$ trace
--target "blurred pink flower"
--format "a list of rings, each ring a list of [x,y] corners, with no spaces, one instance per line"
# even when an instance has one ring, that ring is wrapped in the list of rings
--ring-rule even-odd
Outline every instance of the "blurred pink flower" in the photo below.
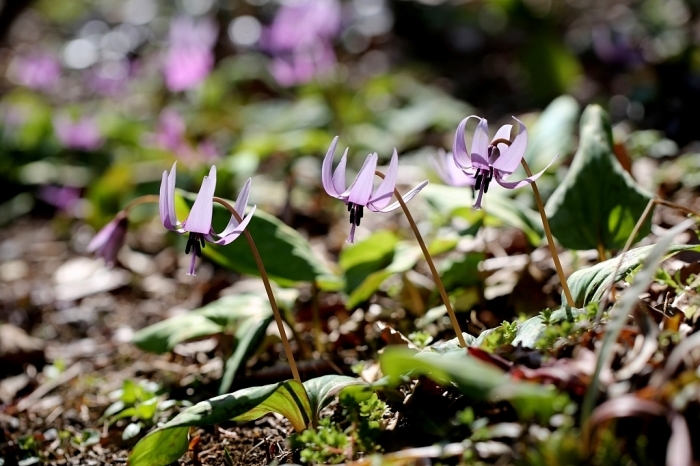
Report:
[[[307,82],[331,70],[337,61],[332,45],[332,41],[340,31],[341,21],[341,6],[338,0],[304,0],[283,4],[278,11],[271,25],[263,31],[260,43],[261,48],[272,55],[271,72],[280,85],[287,86]]]
[[[72,208],[81,198],[81,188],[73,186],[60,186],[47,184],[39,187],[37,194],[37,197],[48,204],[68,213],[72,213]]]
[[[93,238],[87,247],[87,251],[93,253],[98,257],[103,257],[107,265],[111,267],[115,264],[118,252],[124,244],[128,227],[128,220],[126,212],[122,211],[116,215],[114,219],[102,228]]]
[[[60,62],[53,56],[47,53],[41,53],[39,54],[16,57],[13,61],[11,67],[11,72],[17,82],[23,85],[36,90],[48,91],[54,88],[60,79],[61,69]]]
[[[166,108],[161,111],[155,136],[155,144],[160,148],[174,152],[178,152],[185,143],[184,138],[186,129],[186,125],[183,117],[174,109],[170,108]]]
[[[195,20],[190,17],[182,16],[172,20],[169,36],[169,48],[165,55],[163,69],[166,86],[171,92],[177,92],[193,88],[204,80],[210,73],[213,67],[215,59],[212,49],[218,36],[218,28],[215,22],[209,18]]]
[[[92,118],[84,117],[76,121],[65,115],[60,115],[53,118],[54,132],[63,146],[67,148],[88,151],[92,151],[100,148],[104,143],[103,137],[96,123]]]
[[[129,82],[136,70],[137,65],[126,58],[121,60],[107,61],[100,64],[85,71],[84,78],[87,86],[95,92],[102,95],[112,97],[116,97],[124,93]]]

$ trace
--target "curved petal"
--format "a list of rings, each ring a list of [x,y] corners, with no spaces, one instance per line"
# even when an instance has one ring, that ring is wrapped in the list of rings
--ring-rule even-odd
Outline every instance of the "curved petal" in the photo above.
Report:
[[[246,182],[241,190],[234,206],[234,210],[238,213],[240,217],[244,216],[248,201],[252,180],[249,178]],[[236,217],[232,214],[230,219],[225,229],[219,234],[216,236],[223,237],[231,233],[240,223]]]
[[[365,206],[371,197],[378,155],[374,153],[368,156],[366,160],[352,185],[346,192],[348,195],[347,200],[357,205]]]
[[[488,136],[488,125],[487,120],[482,118],[476,128],[475,131],[472,143],[471,152],[471,164],[473,167],[487,170],[489,169],[488,156],[488,147],[489,143]]]
[[[528,139],[528,135],[526,127],[521,121],[514,117],[513,117],[519,124],[519,131],[509,148],[503,152],[493,164],[494,170],[500,171],[503,175],[505,177],[514,172],[520,164],[526,150]]]
[[[176,161],[172,167],[170,172],[164,171],[160,187],[159,202],[159,208],[161,220],[165,228],[171,231],[182,232],[175,212],[174,201],[174,195],[176,179]]]
[[[339,136],[336,136],[332,142],[323,161],[322,168],[322,182],[324,189],[330,196],[338,198],[343,191],[338,191],[335,187],[333,171],[332,169],[334,154]],[[335,177],[340,173],[336,170]],[[343,177],[344,175],[344,169],[343,171]]]
[[[503,139],[510,142],[511,136],[512,125],[503,125],[497,132],[494,137],[491,141],[491,146],[496,141]],[[497,143],[498,151],[493,151],[489,159],[489,163],[493,166],[500,154],[501,154],[508,150],[510,144],[501,143]]]
[[[254,205],[246,217],[244,217],[238,226],[229,231],[217,238],[211,234],[205,235],[205,238],[208,242],[219,245],[226,245],[231,243],[243,233],[248,224],[252,218],[256,210],[256,206]]]
[[[520,187],[524,186],[533,182],[541,176],[552,164],[558,157],[557,154],[544,169],[537,173],[520,181],[516,182],[511,182],[505,181],[503,176],[500,171],[495,171],[495,179],[499,184],[505,188],[510,189],[516,189]]]
[[[473,168],[470,154],[466,147],[465,136],[465,131],[466,125],[469,119],[474,118],[480,119],[481,118],[475,115],[470,115],[461,121],[456,131],[452,151],[455,162],[456,165],[462,169],[469,170]]]
[[[213,199],[216,183],[216,167],[212,166],[210,170],[209,176],[205,176],[193,206],[188,217],[184,222],[183,227],[185,231],[204,234],[210,234],[211,230],[212,217],[213,213]]]
[[[384,179],[376,191],[374,195],[367,203],[374,205],[374,207],[380,209],[386,206],[391,200],[396,184],[398,169],[398,155],[395,147]]]
[[[408,202],[430,182],[426,180],[421,183],[400,197],[404,203]],[[376,208],[374,205],[370,204],[367,206],[369,210],[376,212],[386,213],[394,210],[399,207],[400,207],[400,203],[397,201],[381,209]]]
[[[336,192],[340,196],[346,189],[346,165],[348,152],[348,148],[346,148],[339,164],[334,172],[332,182]]]
[[[205,235],[205,239],[209,242],[219,245],[226,245],[232,242],[242,234],[254,215],[257,206],[253,205],[248,215],[243,218],[239,225],[232,230],[227,232],[224,236],[223,231],[221,236],[213,234]]]
[[[439,177],[441,178],[443,182],[451,186],[459,187],[466,186],[474,186],[475,180],[473,176],[466,173],[455,164],[452,153],[446,153],[443,148],[439,148],[436,156],[431,155],[429,159]]]

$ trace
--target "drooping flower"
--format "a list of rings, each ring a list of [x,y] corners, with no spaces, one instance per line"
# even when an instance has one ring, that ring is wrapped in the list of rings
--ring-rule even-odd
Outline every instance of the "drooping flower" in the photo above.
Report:
[[[54,130],[57,137],[63,146],[72,149],[91,151],[98,149],[105,143],[99,128],[94,120],[88,117],[84,117],[76,121],[72,120],[68,115],[59,115],[53,119]]]
[[[336,135],[324,159],[322,167],[322,182],[324,189],[329,195],[346,203],[350,216],[351,229],[347,242],[354,243],[355,226],[359,226],[364,213],[364,207],[368,207],[369,211],[386,213],[394,210],[401,205],[398,201],[390,204],[395,188],[398,169],[398,155],[395,148],[384,179],[375,191],[374,188],[374,179],[378,158],[377,152],[368,155],[360,171],[350,187],[346,189],[346,169],[348,148],[344,153],[340,162],[334,172],[332,166],[338,138]],[[408,202],[429,183],[427,179],[400,197],[404,202]]]
[[[430,156],[430,160],[438,176],[448,185],[458,187],[469,186],[473,186],[475,182],[474,177],[466,175],[455,163],[451,152],[446,152],[443,148],[438,148],[436,156]]]
[[[233,214],[227,226],[221,233],[216,233],[213,229],[212,224],[214,195],[216,183],[216,167],[212,166],[208,176],[205,176],[198,194],[187,218],[182,223],[178,220],[175,211],[175,202],[176,162],[170,172],[164,171],[161,183],[159,201],[160,218],[165,228],[180,234],[189,233],[185,254],[193,253],[188,275],[195,275],[195,268],[196,256],[200,256],[206,242],[222,245],[229,244],[241,235],[257,209],[254,205],[248,215],[244,217],[250,191],[251,179],[247,180],[240,193],[234,205],[234,209],[243,220],[239,222]]]
[[[505,180],[519,167],[524,155],[528,139],[527,129],[521,121],[513,117],[519,124],[518,134],[511,140],[510,133],[513,125],[503,125],[498,131],[489,144],[488,139],[488,120],[472,115],[462,120],[457,129],[453,146],[453,156],[456,164],[466,174],[475,178],[474,189],[479,192],[472,208],[480,210],[483,194],[487,192],[491,181],[495,179],[498,184],[508,189],[515,189],[533,182],[542,175],[556,159],[556,157],[541,171],[520,181],[514,182]],[[479,122],[476,128],[472,142],[471,155],[466,147],[465,134],[466,124],[470,118],[477,118]]]
[[[87,247],[87,251],[93,253],[97,256],[103,258],[108,266],[113,266],[118,252],[124,244],[128,225],[127,212],[121,211],[116,215],[114,219],[105,226],[96,234]]]
[[[186,126],[185,121],[181,114],[176,110],[172,108],[166,108],[161,111],[157,126],[157,130],[154,136],[155,144],[162,149],[174,152],[178,152],[185,143],[185,138]]]

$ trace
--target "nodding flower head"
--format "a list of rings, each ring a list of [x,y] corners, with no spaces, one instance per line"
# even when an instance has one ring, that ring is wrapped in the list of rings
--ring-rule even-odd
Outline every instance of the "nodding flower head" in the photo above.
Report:
[[[127,212],[121,211],[116,215],[114,219],[102,228],[93,238],[87,247],[87,251],[93,253],[97,256],[103,258],[108,266],[113,266],[118,252],[124,244],[128,226]]]
[[[359,226],[366,206],[370,211],[386,213],[394,210],[400,206],[399,202],[390,203],[395,190],[398,168],[398,155],[395,148],[383,182],[374,190],[374,179],[378,158],[377,152],[368,155],[360,171],[350,186],[346,189],[346,169],[348,149],[347,148],[334,172],[333,169],[333,160],[338,138],[336,135],[324,159],[322,169],[322,183],[325,191],[331,196],[341,200],[346,203],[350,216],[351,230],[347,242],[354,243],[355,226]],[[422,189],[429,183],[427,179],[401,197],[404,202],[408,202]]]
[[[558,156],[557,156],[541,171],[520,181],[512,182],[506,180],[519,166],[524,155],[527,144],[528,134],[525,126],[518,118],[512,117],[519,123],[519,130],[515,137],[511,140],[511,133],[512,125],[503,125],[496,133],[493,139],[489,143],[487,120],[473,115],[462,120],[457,129],[453,146],[453,155],[455,163],[466,174],[474,178],[474,189],[479,191],[473,209],[481,209],[482,195],[487,192],[491,181],[495,179],[498,184],[509,189],[515,189],[533,182],[545,172]],[[466,124],[471,117],[479,120],[472,140],[471,155],[466,147],[465,134]]]
[[[212,225],[214,194],[216,183],[216,167],[212,166],[208,176],[205,176],[198,194],[187,218],[182,223],[178,220],[175,211],[174,197],[176,176],[176,164],[173,164],[171,171],[164,171],[160,189],[159,204],[161,221],[165,228],[180,234],[189,233],[189,237],[186,248],[186,254],[193,253],[188,275],[195,275],[195,257],[201,255],[206,242],[222,245],[229,244],[242,234],[254,214],[256,206],[244,217],[251,186],[251,179],[248,179],[235,202],[234,209],[242,219],[240,223],[234,214],[232,215],[227,226],[221,233],[217,233],[213,230]]]

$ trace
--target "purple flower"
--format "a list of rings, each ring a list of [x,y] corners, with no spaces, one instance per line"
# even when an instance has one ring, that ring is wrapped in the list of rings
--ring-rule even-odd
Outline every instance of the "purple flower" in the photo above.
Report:
[[[464,173],[475,178],[474,189],[479,191],[473,209],[480,209],[483,194],[487,192],[491,181],[495,179],[498,184],[509,189],[515,189],[533,182],[545,172],[558,156],[557,156],[540,172],[517,182],[505,181],[517,168],[521,164],[527,144],[528,137],[525,125],[518,118],[513,117],[519,124],[519,130],[514,139],[510,139],[512,125],[505,125],[500,128],[489,144],[488,139],[488,127],[487,120],[473,115],[462,120],[457,129],[453,146],[453,155],[456,165],[460,167]],[[465,129],[467,122],[471,118],[476,118],[480,121],[475,131],[470,154],[466,147],[465,138]]]
[[[272,55],[271,73],[280,85],[288,86],[307,82],[329,71],[337,61],[331,42],[340,31],[341,15],[341,6],[337,0],[303,0],[292,3],[285,3],[278,11],[270,27],[264,30],[260,43],[261,48]]]
[[[70,213],[73,207],[81,198],[81,188],[73,186],[59,186],[47,184],[40,186],[37,197],[48,204],[66,212]]]
[[[212,70],[215,59],[212,50],[218,36],[218,28],[215,22],[207,17],[198,21],[186,16],[175,18],[171,24],[169,39],[169,48],[165,57],[163,71],[167,88],[173,92],[177,92],[193,88],[205,79]]]
[[[95,254],[96,256],[104,258],[106,263],[110,267],[114,265],[116,258],[118,252],[124,244],[128,225],[127,213],[123,211],[117,214],[114,219],[100,230],[91,241],[87,247],[87,251]]]
[[[201,251],[205,246],[205,241],[220,245],[226,245],[235,240],[244,230],[255,212],[256,206],[253,207],[248,215],[244,217],[250,191],[251,179],[248,179],[235,202],[234,209],[243,218],[240,223],[233,214],[226,228],[220,233],[215,233],[212,227],[213,200],[216,183],[216,166],[211,166],[209,176],[205,176],[198,194],[187,218],[182,223],[177,219],[175,211],[175,202],[176,162],[170,172],[164,170],[160,191],[159,205],[161,221],[165,228],[180,234],[189,233],[185,254],[193,253],[188,275],[195,275],[195,266],[196,256],[201,256]]]
[[[439,177],[448,185],[458,187],[469,186],[473,186],[475,182],[474,177],[466,175],[455,163],[451,152],[446,152],[443,148],[438,148],[436,156],[430,156],[430,160]]]
[[[47,53],[19,57],[15,58],[12,64],[12,70],[17,82],[32,89],[44,91],[50,91],[55,87],[60,78],[61,66],[58,60],[53,56]]]
[[[348,149],[346,149],[342,158],[334,173],[332,167],[338,137],[336,135],[324,159],[322,167],[322,182],[324,189],[329,195],[345,202],[349,209],[351,229],[347,242],[354,243],[355,227],[360,225],[364,207],[375,212],[389,212],[401,206],[398,201],[390,204],[395,188],[398,169],[398,156],[395,148],[384,179],[373,193],[375,170],[377,165],[378,155],[375,153],[368,155],[360,171],[350,187],[346,189],[346,168]],[[401,197],[404,202],[408,202],[422,189],[429,183],[427,179]]]
[[[155,135],[155,142],[160,148],[174,152],[178,152],[184,144],[184,137],[186,130],[186,125],[184,119],[179,112],[171,108],[166,108],[161,111],[158,123],[157,131]]]
[[[92,118],[84,117],[76,121],[65,115],[59,115],[53,119],[53,124],[55,133],[62,145],[67,148],[88,151],[99,149],[104,144],[104,140],[97,125]]]

